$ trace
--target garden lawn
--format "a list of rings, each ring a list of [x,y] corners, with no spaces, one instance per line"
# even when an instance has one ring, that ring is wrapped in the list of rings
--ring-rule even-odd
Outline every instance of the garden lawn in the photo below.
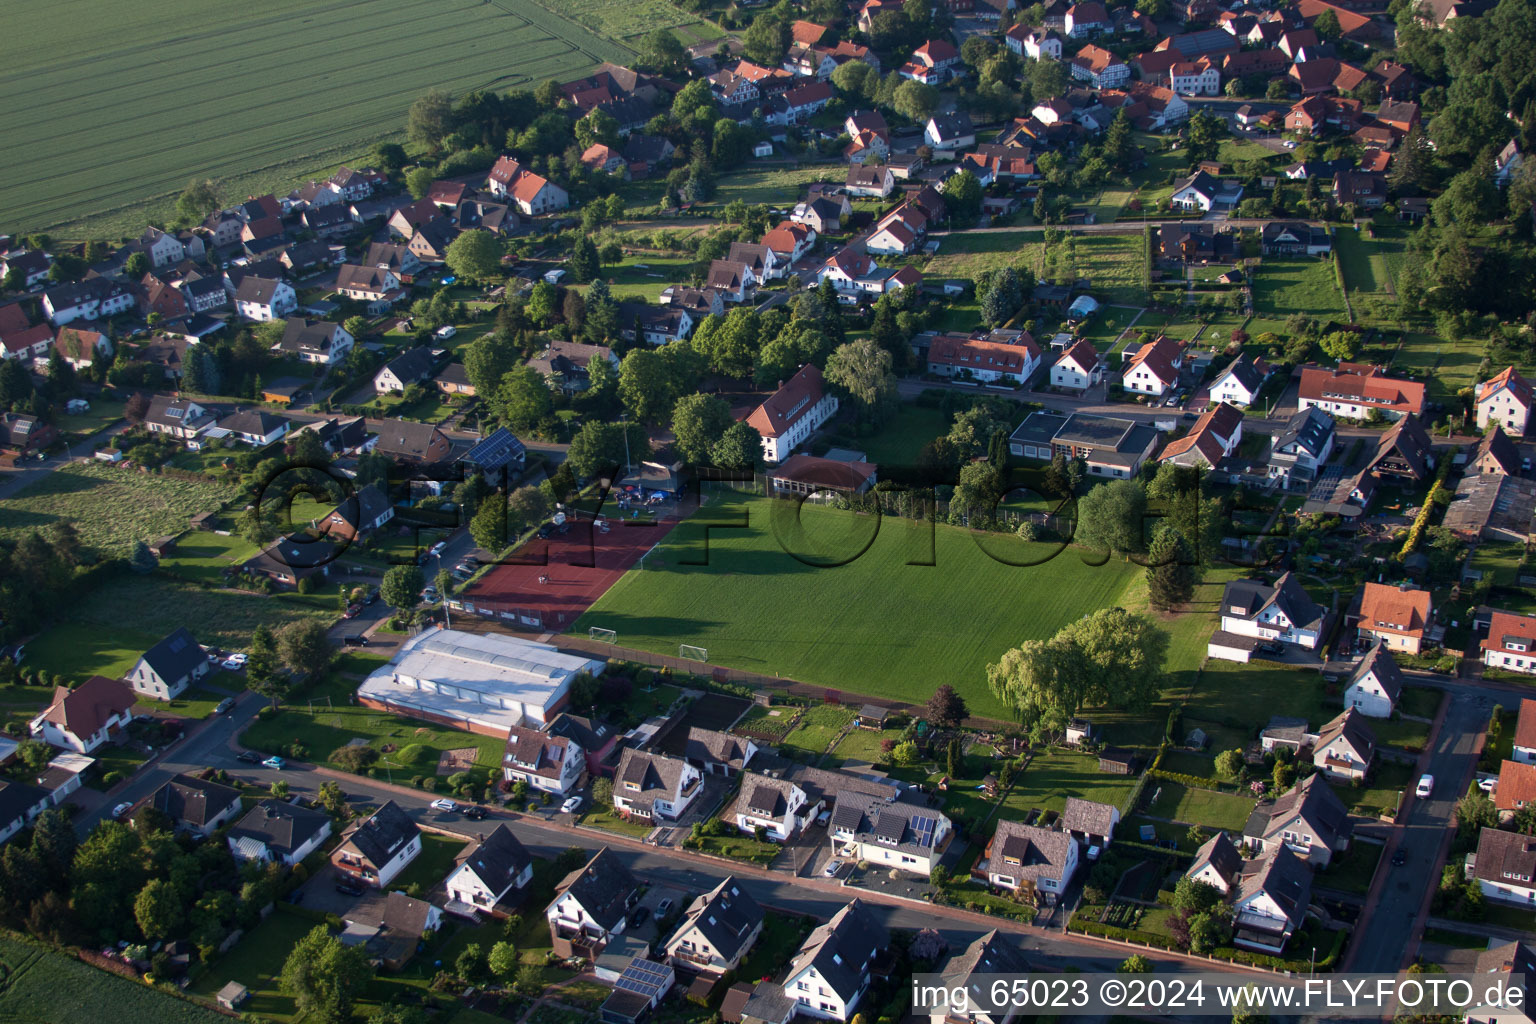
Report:
[[[901,735],[901,730],[896,729],[874,730],[857,728],[848,732],[832,751],[834,757],[847,761],[856,761],[879,764],[886,758],[882,750],[882,745],[886,740],[897,741]]]
[[[638,688],[633,689],[625,705],[627,715],[642,719],[663,713],[673,705],[681,695],[681,691],[678,687],[668,684],[654,685],[650,690]]]
[[[1414,752],[1421,751],[1427,743],[1431,723],[1399,718],[1389,719],[1369,719],[1367,723],[1375,735],[1378,745],[1401,748]]]
[[[0,202],[14,231],[55,228],[55,238],[135,236],[147,220],[172,219],[174,199],[192,178],[213,178],[224,201],[271,191],[281,195],[309,178],[329,176],[342,161],[366,157],[376,143],[403,137],[406,108],[429,88],[460,96],[474,89],[508,90],[581,75],[604,60],[626,62],[632,50],[602,33],[664,15],[660,24],[698,21],[661,0],[632,4],[609,0],[604,15],[585,3],[521,0],[484,4],[466,0],[401,0],[372,8],[364,18],[345,0],[287,0],[224,10],[218,19],[201,18],[203,7],[188,0],[151,0],[145,4],[101,6],[79,0],[62,8],[22,7],[8,11],[7,33],[15,55],[0,78],[12,96],[24,82],[34,102],[0,111],[0,134],[15,154],[48,150],[58,162],[46,171],[12,159],[0,181]],[[294,104],[311,94],[310,71],[325,63],[325,99],[302,120],[289,116]],[[103,120],[82,113],[107,88],[135,98]],[[223,126],[243,124],[240,146],[229,147]],[[574,20],[577,9],[604,29],[596,31]],[[319,24],[340,30],[317,34]],[[169,40],[165,26],[180,26]]]
[[[391,889],[409,890],[413,885],[419,885],[423,893],[431,892],[432,888],[442,882],[453,868],[458,855],[469,843],[434,833],[424,832],[421,835],[422,851],[391,883]]]
[[[807,709],[801,716],[795,727],[784,738],[784,745],[806,752],[814,757],[824,753],[841,731],[853,721],[854,713],[852,708],[835,705],[822,705]]]
[[[765,916],[762,933],[739,967],[738,976],[748,982],[776,977],[812,929],[812,925],[805,918],[790,914],[772,913]]]
[[[42,477],[11,498],[0,501],[0,537],[13,540],[33,530],[45,530],[52,524],[63,520],[74,524],[85,544],[103,549],[107,554],[126,555],[138,540],[149,542],[185,530],[192,515],[215,510],[234,495],[233,487],[215,483],[193,482],[140,473],[133,469],[94,462],[72,463]]]
[[[1004,719],[1008,712],[985,685],[985,666],[1024,639],[1047,639],[1064,625],[1096,609],[1123,603],[1132,589],[1145,590],[1140,567],[1117,559],[1092,567],[1075,550],[1022,542],[1010,535],[987,535],[980,541],[1000,557],[1040,562],[1025,566],[1006,565],[985,554],[967,530],[888,518],[876,520],[823,507],[801,506],[797,521],[794,504],[733,495],[722,497],[665,536],[641,568],[627,573],[573,624],[572,632],[583,636],[591,625],[616,629],[626,645],[673,655],[681,643],[708,647],[711,662],[858,693],[879,694],[918,704],[928,700],[937,679],[952,680],[974,714]]]
[[[241,736],[242,744],[267,753],[288,756],[294,743],[303,746],[305,754],[292,757],[340,768],[328,760],[330,754],[359,737],[381,751],[379,774],[392,781],[406,783],[414,776],[434,777],[443,750],[474,747],[477,751],[476,765],[482,768],[498,766],[506,741],[432,725],[426,722],[378,711],[348,703],[357,686],[333,675],[327,682],[297,697],[272,717],[255,719]],[[422,748],[418,757],[407,765],[397,756],[413,744]],[[386,744],[396,748],[391,752],[382,752]]]
[[[766,204],[771,208],[791,209],[802,197],[807,184],[820,181],[833,182],[841,186],[846,178],[846,169],[842,164],[832,165],[812,165],[796,169],[779,168],[751,169],[732,173],[720,179],[713,198],[713,203],[723,206],[738,199],[750,205]]]
[[[727,858],[747,861],[765,867],[778,857],[784,848],[770,841],[762,841],[742,835],[708,836],[702,838],[696,848],[703,852]]]
[[[1254,311],[1257,316],[1283,320],[1292,313],[1301,312],[1321,320],[1348,321],[1343,299],[1337,287],[1331,262],[1315,258],[1266,258],[1254,276]]]
[[[1353,813],[1373,817],[1383,811],[1390,813],[1396,808],[1400,794],[1411,786],[1416,776],[1413,764],[1378,759],[1373,776],[1366,785],[1359,787],[1340,783],[1333,786],[1342,803]]]
[[[914,466],[923,446],[937,437],[947,434],[951,424],[950,419],[937,409],[919,406],[912,403],[902,403],[896,414],[877,434],[857,440],[858,447],[865,452],[867,461],[880,466]]]
[[[63,674],[74,681],[82,681],[93,674],[115,679],[126,675],[147,649],[162,639],[164,634],[99,625],[71,622],[52,627],[26,644],[24,666]]]
[[[61,433],[78,435],[83,437],[95,434],[121,420],[126,402],[109,399],[97,398],[90,401],[91,408],[86,412],[78,414],[58,414],[56,425]],[[88,454],[83,451],[75,454]]]
[[[1122,808],[1135,784],[1137,776],[1107,774],[1099,771],[1097,756],[1055,750],[1031,760],[1029,767],[1016,775],[1012,788],[1003,801],[999,817],[1019,819],[1032,809],[1061,812],[1068,797],[1073,796]]]
[[[196,582],[215,584],[222,582],[224,569],[238,567],[259,553],[260,547],[236,533],[227,536],[205,531],[197,531],[185,535],[160,563],[163,570]]]
[[[1245,739],[1252,740],[1273,716],[1305,718],[1313,728],[1319,727],[1342,710],[1326,697],[1324,681],[1316,672],[1259,662],[1244,664],[1211,660],[1202,671],[1194,698],[1188,705],[1191,715],[1236,728],[1246,729]]]
[[[661,256],[649,252],[626,258],[621,264],[603,267],[601,276],[611,284],[612,295],[617,300],[641,300],[653,303],[657,302],[662,291],[671,284],[689,281],[696,261],[685,257]],[[583,291],[589,286],[576,286]]]
[[[226,1024],[228,1019],[212,1009],[95,968],[62,953],[8,938],[0,940],[0,960],[7,968],[4,988],[0,990],[0,1019],[35,1024],[79,1024],[86,1021],[112,1020],[115,1024]]]
[[[248,932],[230,952],[217,960],[189,988],[190,993],[211,1001],[222,987],[230,981],[238,981],[250,991],[251,997],[241,1011],[280,1021],[291,1021],[298,1015],[295,999],[278,991],[277,977],[294,945],[316,927],[324,927],[323,923],[302,917],[280,904],[267,918]]]
[[[219,703],[228,698],[230,694],[199,687],[186,690],[180,697],[170,701],[163,701],[140,695],[134,707],[134,713],[139,715],[148,714],[163,718],[175,718],[201,720],[212,714]],[[217,673],[208,680],[222,689],[237,693],[245,689],[244,679],[231,673]]]
[[[642,820],[622,818],[610,805],[599,808],[594,806],[579,818],[579,824],[642,838],[649,834],[655,826]]]
[[[1483,359],[1483,342],[1475,339],[1448,340],[1429,334],[1410,332],[1404,335],[1391,365],[1393,370],[1409,371],[1427,384],[1427,393],[1430,400],[1444,403],[1454,400],[1461,389],[1471,387],[1476,383],[1478,369]]]
[[[1445,693],[1437,688],[1417,686],[1407,686],[1403,690],[1398,703],[1398,710],[1403,713],[1433,719],[1437,714]]]
[[[1315,883],[1318,887],[1329,888],[1349,893],[1363,895],[1369,891],[1371,881],[1379,864],[1384,848],[1383,844],[1354,841],[1343,855],[1334,859],[1326,870],[1317,875]]]
[[[1145,792],[1150,801],[1146,807],[1146,813],[1151,816],[1185,824],[1199,824],[1211,829],[1241,830],[1257,803],[1255,798],[1186,786],[1166,780],[1153,779],[1148,781]]]

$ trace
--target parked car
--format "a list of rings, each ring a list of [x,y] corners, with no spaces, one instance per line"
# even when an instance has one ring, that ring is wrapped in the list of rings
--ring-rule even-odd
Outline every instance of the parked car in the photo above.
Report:
[[[261,763],[263,759],[258,752],[247,750],[242,750],[236,756],[238,760],[247,763],[257,764]]]
[[[366,606],[370,606],[377,602],[379,598],[379,591],[377,587],[372,587],[362,602]]]
[[[360,634],[356,635],[347,635],[342,638],[342,642],[344,646],[355,647],[364,647],[368,646],[369,642],[366,636]]]
[[[435,810],[443,812],[452,812],[456,810],[458,805],[454,800],[447,798],[440,798],[431,802],[430,807]]]
[[[843,862],[838,859],[833,859],[823,868],[823,875],[830,878],[836,876],[843,866]]]
[[[462,564],[477,568],[482,564],[480,559],[476,556],[472,555],[468,555],[462,560]]]
[[[562,813],[573,813],[580,808],[582,801],[581,796],[571,796],[563,802],[560,809]]]
[[[1497,778],[1490,778],[1480,780],[1477,785],[1480,790],[1486,793],[1492,793],[1496,791],[1498,782]]]
[[[1425,774],[1420,777],[1416,786],[1415,793],[1416,797],[1421,799],[1430,797],[1432,794],[1435,780],[1431,774]]]
[[[472,805],[465,808],[462,813],[465,818],[478,821],[486,818],[488,812],[484,807],[477,805]]]
[[[445,541],[439,541],[431,546],[429,550],[429,555],[435,556],[440,555],[447,545]]]
[[[133,806],[132,802],[125,801],[116,805],[111,812],[111,817],[115,820],[122,820],[127,813],[131,810]]]
[[[1399,847],[1395,852],[1390,863],[1394,866],[1400,867],[1407,863],[1407,851],[1403,848]]]
[[[362,609],[361,604],[353,603],[346,608],[343,614],[343,619],[352,619],[358,616]]]
[[[439,340],[447,340],[453,338],[456,334],[456,328],[451,325],[446,325],[441,327],[435,332],[434,337]],[[447,278],[444,282],[447,283]]]
[[[231,671],[238,671],[243,669],[247,663],[248,657],[245,653],[236,652],[229,655],[222,663],[222,668]]]
[[[663,916],[669,911],[673,904],[672,898],[664,898],[658,903],[656,912],[659,916]]]
[[[214,712],[216,714],[223,714],[230,710],[234,704],[234,698],[225,698],[216,705]]]
[[[456,564],[453,568],[454,574],[462,573],[467,576],[472,575],[476,570],[477,566],[471,566],[467,560]]]
[[[638,927],[650,918],[650,909],[642,906],[636,909],[630,920],[631,927]]]
[[[421,595],[422,602],[431,603],[437,601],[438,593],[435,586],[429,585],[422,590]]]
[[[352,881],[338,881],[334,887],[336,892],[343,895],[354,897],[361,897],[366,891],[364,887]]]
[[[276,770],[283,770],[285,767],[285,760],[279,756],[271,756],[261,762],[263,767]]]

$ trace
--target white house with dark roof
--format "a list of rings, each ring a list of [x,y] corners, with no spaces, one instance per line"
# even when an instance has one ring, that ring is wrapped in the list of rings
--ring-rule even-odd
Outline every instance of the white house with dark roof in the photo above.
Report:
[[[227,840],[234,858],[241,861],[255,860],[276,862],[291,867],[301,862],[321,846],[332,833],[332,823],[329,814],[295,804],[266,799],[253,806],[227,833]]]
[[[302,318],[287,318],[284,336],[272,346],[273,350],[297,357],[300,361],[323,365],[332,365],[343,359],[353,346],[355,340],[339,323]]]
[[[553,949],[562,956],[581,955],[595,959],[596,955],[627,928],[629,910],[637,898],[640,885],[621,859],[603,847],[583,866],[573,871],[557,885],[555,897],[546,909],[545,916],[550,927]]]
[[[533,789],[565,796],[574,788],[581,778],[585,763],[585,753],[579,744],[570,739],[519,725],[510,728],[502,765],[504,779],[509,783],[524,781]]]
[[[696,897],[687,909],[678,927],[663,945],[664,952],[678,966],[690,971],[716,975],[735,970],[761,935],[766,913],[733,877],[728,876],[709,892]]]
[[[658,736],[653,747],[659,752],[684,758],[704,774],[734,777],[742,772],[760,749],[751,739],[727,732],[688,725],[680,720],[677,726]]]
[[[1244,843],[1266,851],[1282,844],[1316,867],[1327,867],[1335,853],[1347,850],[1352,834],[1352,827],[1347,810],[1321,774],[1314,774],[1298,783],[1267,806],[1261,805],[1251,816],[1244,829]]]
[[[740,831],[751,836],[759,828],[764,829],[766,837],[774,841],[782,842],[798,834],[811,821],[817,805],[813,805],[804,789],[788,779],[776,778],[748,771],[743,774],[736,800],[727,813]]]
[[[469,851],[447,877],[444,884],[450,901],[478,910],[489,910],[504,900],[515,890],[525,888],[532,879],[533,858],[503,822]]]
[[[1344,703],[1366,717],[1379,718],[1390,718],[1400,697],[1404,681],[1402,673],[1388,649],[1378,640],[1354,668],[1347,680],[1344,692]]]
[[[990,984],[994,975],[1013,975],[1030,972],[1031,966],[1012,936],[1005,935],[994,929],[975,939],[963,950],[955,954],[938,970],[944,987],[952,991],[963,990],[969,992],[972,1006],[977,1007],[966,1018],[968,1024],[1007,1024],[1023,1018],[1013,1010],[996,1015],[986,1008],[992,1005]],[[947,1009],[935,1009],[928,1015],[932,1024],[947,1024],[954,1019],[948,1015]]]
[[[1272,585],[1253,580],[1236,580],[1225,584],[1221,606],[1221,630],[1239,636],[1278,641],[1311,650],[1316,648],[1321,638],[1326,613],[1311,597],[1291,573],[1287,571]]]
[[[702,776],[699,770],[685,760],[637,750],[631,748],[624,751],[615,773],[613,788],[613,807],[622,815],[658,821],[675,819],[683,814],[702,790]]]
[[[1016,891],[1031,885],[1043,893],[1060,897],[1070,883],[1079,863],[1079,843],[1066,833],[1001,819],[975,871],[983,874],[990,885]]]
[[[283,318],[297,309],[297,297],[293,287],[283,280],[258,277],[251,275],[243,278],[236,289],[234,298],[237,312],[243,318],[255,321],[269,321]]]
[[[951,820],[933,808],[901,800],[891,801],[881,796],[845,790],[838,792],[828,826],[833,854],[927,876],[942,854],[953,831]]]
[[[1239,408],[1246,408],[1254,402],[1265,381],[1272,371],[1262,358],[1255,356],[1240,355],[1219,374],[1209,387],[1209,401],[1230,404]]]
[[[872,916],[859,899],[855,898],[827,922],[815,928],[791,960],[783,986],[784,995],[794,1001],[794,1010],[800,1014],[819,1019],[846,1021],[856,1012],[872,981],[872,967],[878,955],[890,943],[887,929]]]
[[[1224,895],[1230,892],[1240,874],[1243,862],[1241,852],[1223,830],[1210,838],[1198,849],[1190,866],[1185,873],[1185,877],[1210,885]]]
[[[354,827],[330,855],[330,862],[340,873],[372,887],[384,888],[422,851],[421,830],[407,814],[391,800]]]
[[[1361,714],[1352,707],[1346,710],[1324,725],[1313,742],[1312,761],[1318,770],[1330,778],[1349,782],[1364,780],[1374,757],[1375,737]]]
[[[1278,480],[1283,487],[1290,488],[1293,484],[1309,486],[1333,451],[1336,434],[1335,421],[1331,415],[1317,407],[1302,408],[1288,420],[1284,429],[1272,437],[1268,458],[1267,477],[1272,480]]]
[[[1292,935],[1304,922],[1311,893],[1312,873],[1307,864],[1283,844],[1267,850],[1259,859],[1245,864],[1237,884],[1233,902],[1235,934],[1234,945],[1272,953],[1281,953]]]
[[[204,838],[236,817],[242,809],[240,790],[192,775],[178,774],[166,782],[151,795],[146,804],[165,814],[176,831]]]
[[[207,675],[211,664],[204,651],[186,627],[179,627],[144,653],[125,677],[135,692],[162,700],[173,700],[193,684]]]
[[[218,436],[216,431],[222,431],[223,435],[258,448],[266,447],[284,436],[289,428],[289,421],[279,416],[257,409],[249,409],[234,413],[219,421],[212,436]]]

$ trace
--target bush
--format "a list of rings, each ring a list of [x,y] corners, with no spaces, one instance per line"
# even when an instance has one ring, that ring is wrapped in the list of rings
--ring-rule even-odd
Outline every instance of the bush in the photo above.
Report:
[[[121,781],[124,777],[121,771],[112,770],[105,773],[102,778],[103,784],[109,787]]]
[[[429,748],[419,743],[413,743],[405,746],[396,752],[394,759],[402,764],[413,765],[423,761],[430,753]]]
[[[380,755],[378,750],[370,746],[349,744],[332,751],[328,760],[344,770],[358,774],[378,761]]]

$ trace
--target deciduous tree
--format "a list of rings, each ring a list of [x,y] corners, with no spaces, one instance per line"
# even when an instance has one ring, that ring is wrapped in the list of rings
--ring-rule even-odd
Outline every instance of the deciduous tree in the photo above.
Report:
[[[319,925],[297,943],[287,957],[279,979],[281,991],[294,997],[301,1011],[329,1024],[342,1024],[350,1018],[358,994],[374,975],[363,946],[345,946],[339,939],[331,936],[324,925]]]

